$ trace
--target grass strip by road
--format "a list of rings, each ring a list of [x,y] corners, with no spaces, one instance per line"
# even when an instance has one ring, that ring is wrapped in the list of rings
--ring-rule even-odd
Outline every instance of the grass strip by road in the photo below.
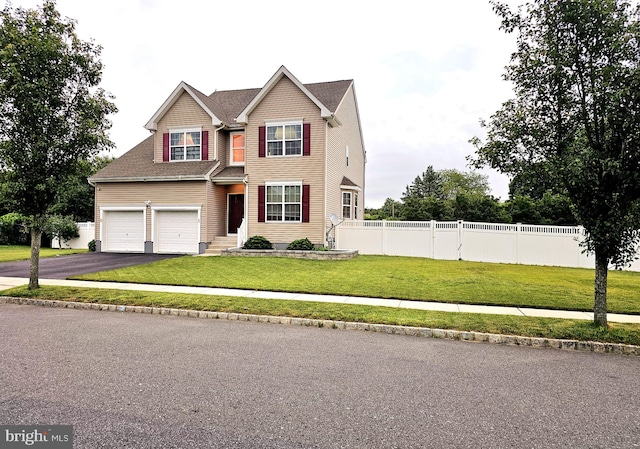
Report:
[[[30,260],[30,247],[26,246],[12,245],[0,245],[0,263],[24,260]],[[86,252],[89,250],[85,249],[66,249],[40,248],[40,258],[53,257]]]
[[[331,261],[278,258],[216,257],[184,257],[164,260],[148,264],[73,277],[86,280],[215,287],[404,299],[457,303],[590,311],[593,307],[594,270],[585,269],[437,260],[422,258],[361,255],[349,260]],[[609,275],[608,294],[608,312],[640,315],[640,272],[611,271]]]
[[[131,305],[266,315],[412,326],[549,338],[556,338],[640,345],[640,325],[611,323],[608,329],[597,327],[590,321],[463,313],[450,313],[343,304],[216,296],[82,288],[45,286],[33,291],[23,286],[0,292],[4,296],[37,298],[42,299],[123,305]]]

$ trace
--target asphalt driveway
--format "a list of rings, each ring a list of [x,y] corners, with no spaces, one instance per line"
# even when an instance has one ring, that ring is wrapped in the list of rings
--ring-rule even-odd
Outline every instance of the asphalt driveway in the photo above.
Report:
[[[178,255],[160,254],[135,254],[113,253],[97,253],[93,252],[40,259],[39,277],[45,279],[65,279],[71,276],[143,264],[174,257],[179,257]],[[14,277],[29,278],[29,260],[23,261],[0,263],[0,277]]]

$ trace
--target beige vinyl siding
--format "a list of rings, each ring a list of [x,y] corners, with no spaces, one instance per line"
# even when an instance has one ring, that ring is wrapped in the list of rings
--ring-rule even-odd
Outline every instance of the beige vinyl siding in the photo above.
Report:
[[[201,127],[203,131],[205,130],[209,131],[208,145],[209,151],[208,156],[209,160],[214,160],[214,137],[215,127],[212,126],[212,119],[188,93],[183,92],[177,100],[158,122],[157,130],[154,136],[154,161],[157,163],[163,163],[163,134],[168,132],[172,129],[196,127]]]
[[[246,148],[245,171],[248,175],[248,236],[262,235],[274,243],[287,243],[300,238],[309,238],[314,244],[322,244],[324,240],[324,227],[325,131],[325,121],[320,116],[320,109],[285,76],[279,81],[258,105],[249,116],[245,137]],[[310,185],[310,223],[258,223],[258,187],[266,182],[287,182],[299,182]],[[311,124],[311,156],[273,157],[260,158],[258,154],[259,126],[265,126],[265,122],[299,120]]]
[[[151,206],[198,206],[202,207],[201,223],[206,223],[212,207],[207,207],[207,185],[211,184],[206,181],[181,181],[177,182],[140,182],[118,183],[96,183],[96,239],[100,238],[100,207],[145,207],[145,201],[151,201]],[[151,239],[152,234],[151,223],[151,209],[147,209],[147,221],[146,225],[147,239]],[[206,227],[201,225],[201,232],[200,241],[206,241]]]
[[[226,202],[227,186],[215,185],[211,183],[208,189],[210,199],[208,203],[210,207],[206,222],[203,219],[203,223],[208,223],[207,224],[207,238],[206,242],[212,242],[216,236],[226,236],[226,206],[227,208]]]
[[[343,176],[347,177],[362,189],[358,194],[358,219],[362,219],[364,214],[365,162],[364,144],[362,140],[356,100],[353,83],[346,93],[342,102],[336,111],[336,115],[343,126],[332,128],[328,127],[327,136],[327,217],[334,213],[341,218],[342,214],[341,191],[340,186]],[[346,148],[347,144],[349,148],[349,166],[346,162]]]
[[[229,133],[222,131],[218,131],[218,146],[217,159],[221,162],[222,166],[229,166],[228,157],[228,149],[230,144],[229,141]]]

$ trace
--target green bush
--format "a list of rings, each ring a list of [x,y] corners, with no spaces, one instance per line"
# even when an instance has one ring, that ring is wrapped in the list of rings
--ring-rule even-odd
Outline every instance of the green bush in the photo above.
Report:
[[[59,247],[60,249],[64,243],[74,238],[79,237],[79,229],[75,221],[72,216],[51,215],[47,219],[44,225],[44,231],[53,238],[57,238]]]
[[[299,239],[292,242],[288,245],[286,249],[289,250],[314,250],[314,246],[308,238],[303,238],[305,239]]]
[[[88,244],[88,250],[91,252],[95,252],[96,250],[96,243],[95,239],[93,240],[91,240]]]
[[[245,243],[242,248],[245,249],[273,249],[272,243],[262,236],[253,236],[248,239]]]
[[[25,231],[24,222],[24,217],[17,213],[8,213],[0,217],[0,244],[19,245],[23,245],[28,244],[29,236]]]

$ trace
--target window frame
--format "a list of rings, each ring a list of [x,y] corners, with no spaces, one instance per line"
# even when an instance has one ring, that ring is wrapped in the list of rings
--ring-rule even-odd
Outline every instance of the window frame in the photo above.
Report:
[[[246,135],[244,131],[230,132],[229,158],[229,165],[238,166],[244,166],[246,159]],[[242,135],[244,139],[243,158],[242,162],[238,162],[234,161],[234,141],[233,137],[236,135]]]
[[[358,220],[358,192],[354,192],[353,195],[353,214],[354,220]]]
[[[353,195],[351,191],[342,190],[341,192],[342,218],[344,220],[351,219],[352,217],[352,201]],[[345,204],[345,197],[347,194],[349,199],[347,204],[346,202]],[[345,210],[347,210],[349,216],[345,216]]]
[[[169,129],[169,162],[189,162],[202,160],[203,132],[202,127],[191,127],[187,128],[183,128]],[[195,145],[187,145],[186,133],[199,133],[199,144],[197,145],[199,149],[197,158],[187,158],[187,148],[197,146]],[[182,134],[184,137],[184,144],[180,146],[176,145],[172,145],[172,134]],[[175,148],[182,148],[184,157],[180,159],[174,158],[174,152],[171,150]]]
[[[301,182],[265,182],[264,208],[265,214],[264,213],[265,223],[285,223],[283,224],[299,223],[303,223],[303,186]],[[286,191],[287,187],[297,187],[298,189],[299,201],[286,201]],[[297,205],[298,207],[297,220],[287,220],[287,205]],[[269,190],[274,187],[281,187],[282,189],[280,195],[281,197],[279,201],[269,201]],[[269,213],[269,205],[279,205],[281,206],[279,219],[275,219],[269,218],[274,215]]]
[[[265,156],[278,158],[281,157],[302,157],[304,154],[304,125],[302,120],[297,120],[293,121],[273,122],[265,122]],[[298,126],[300,130],[300,137],[293,139],[286,137],[286,126]],[[279,139],[269,139],[269,128],[280,127],[282,128],[282,137]],[[298,152],[294,154],[287,154],[287,142],[295,142],[299,141]],[[282,154],[271,154],[271,151],[269,147],[269,143],[275,143],[280,141]]]

